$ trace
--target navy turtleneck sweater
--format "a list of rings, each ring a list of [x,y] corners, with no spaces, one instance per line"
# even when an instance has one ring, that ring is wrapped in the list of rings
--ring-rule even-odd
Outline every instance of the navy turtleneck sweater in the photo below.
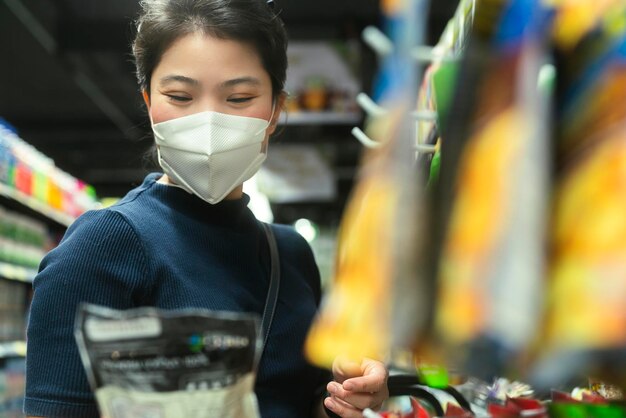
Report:
[[[78,354],[73,332],[74,320],[78,304],[82,301],[122,310],[147,305],[169,310],[193,307],[221,310],[262,313],[269,284],[270,255],[266,238],[254,216],[247,207],[248,196],[211,205],[179,188],[156,183],[159,174],[148,175],[142,185],[132,191],[117,204],[109,208],[85,213],[68,230],[61,243],[44,258],[34,282],[34,295],[29,318],[25,411],[27,415],[54,417],[98,417],[97,408]],[[328,379],[327,373],[307,364],[302,354],[303,342],[320,300],[320,279],[310,247],[292,228],[273,224],[280,256],[281,285],[275,314],[267,345],[260,364],[255,388],[263,418],[309,417],[314,403],[320,400],[318,391]]]

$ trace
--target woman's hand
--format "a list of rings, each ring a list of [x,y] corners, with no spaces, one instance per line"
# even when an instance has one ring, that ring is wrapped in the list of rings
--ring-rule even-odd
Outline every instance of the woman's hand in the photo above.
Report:
[[[342,418],[361,418],[363,409],[367,408],[378,410],[389,396],[387,384],[388,371],[382,362],[366,358],[359,363],[339,356],[333,363],[332,370],[335,380],[326,385],[330,396],[324,399],[324,406]]]

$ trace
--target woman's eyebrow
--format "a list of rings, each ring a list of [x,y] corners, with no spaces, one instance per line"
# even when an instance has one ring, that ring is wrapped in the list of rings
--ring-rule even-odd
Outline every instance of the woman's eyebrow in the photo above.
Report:
[[[173,82],[179,82],[195,86],[201,85],[198,80],[182,75],[171,74],[163,77],[158,81],[161,86],[165,86]]]
[[[242,84],[247,84],[256,86],[261,85],[261,83],[260,79],[254,77],[248,76],[228,80],[221,83],[220,82],[220,87],[223,88],[229,88]]]

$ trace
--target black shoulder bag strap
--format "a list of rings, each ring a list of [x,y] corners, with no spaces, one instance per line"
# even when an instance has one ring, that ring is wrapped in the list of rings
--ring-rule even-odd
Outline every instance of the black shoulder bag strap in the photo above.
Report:
[[[264,308],[262,317],[261,328],[263,335],[263,342],[261,356],[263,354],[268,338],[275,311],[280,287],[280,264],[277,243],[272,229],[270,225],[264,222],[260,222],[267,238],[271,258],[270,269],[270,283]]]

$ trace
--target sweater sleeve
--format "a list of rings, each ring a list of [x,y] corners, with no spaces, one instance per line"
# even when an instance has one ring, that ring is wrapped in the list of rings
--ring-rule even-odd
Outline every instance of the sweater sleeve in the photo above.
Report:
[[[312,249],[308,243],[304,238],[300,237],[302,245],[302,252],[307,271],[309,271],[310,282],[315,294],[316,301],[316,305],[319,307],[321,299],[321,278],[319,269],[313,253]]]
[[[135,297],[149,288],[146,258],[139,240],[134,230],[119,213],[106,209],[86,213],[70,227],[60,244],[43,259],[33,285],[34,291],[27,333],[27,371],[24,410],[27,415],[54,417],[98,417],[97,408],[80,359],[73,331],[75,317],[78,306],[82,301],[118,309],[127,309],[133,307]]]
[[[301,273],[305,276],[308,286],[310,286],[315,298],[315,302],[318,307],[321,299],[321,280],[320,273],[311,246],[296,230],[289,226],[277,224],[273,224],[279,241],[281,257],[293,258],[298,266]],[[284,246],[280,245],[284,242]]]

